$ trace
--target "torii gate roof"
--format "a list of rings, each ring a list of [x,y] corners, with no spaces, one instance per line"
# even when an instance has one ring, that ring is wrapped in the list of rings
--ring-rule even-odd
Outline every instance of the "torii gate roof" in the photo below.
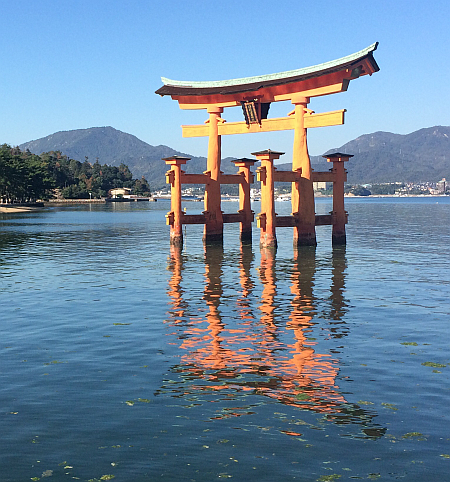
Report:
[[[360,76],[377,72],[379,68],[373,56],[379,42],[377,42],[367,48],[355,53],[336,60],[305,68],[273,74],[220,81],[180,81],[172,80],[162,77],[163,86],[155,92],[161,96],[170,95],[182,104],[205,104],[230,101],[240,101],[252,94],[267,102],[279,100],[285,100],[297,92],[308,96],[321,95],[346,90],[349,81]],[[326,91],[325,86],[336,85],[336,81],[342,83],[340,90]],[[280,94],[284,94],[284,98],[276,98]]]

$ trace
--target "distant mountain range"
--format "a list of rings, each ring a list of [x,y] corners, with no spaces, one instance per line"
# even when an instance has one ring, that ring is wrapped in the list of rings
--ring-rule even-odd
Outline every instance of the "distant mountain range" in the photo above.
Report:
[[[406,135],[402,135],[379,131],[371,134],[363,135],[349,142],[338,148],[327,152],[338,151],[355,155],[348,163],[348,181],[352,183],[387,182],[400,181],[405,182],[438,181],[445,177],[449,180],[450,174],[450,126],[436,126],[428,128],[424,128]]]
[[[438,181],[444,177],[450,180],[450,126],[437,126],[419,130],[407,135],[379,132],[363,135],[327,153],[338,151],[354,155],[347,166],[349,183],[391,182],[398,181],[407,182]],[[165,183],[164,175],[167,169],[161,158],[176,155],[192,157],[186,166],[186,172],[201,173],[206,169],[206,158],[191,156],[163,145],[152,146],[134,136],[109,127],[94,127],[92,128],[58,132],[43,138],[19,145],[22,150],[28,149],[35,154],[51,151],[60,151],[69,157],[83,162],[87,158],[92,164],[98,157],[99,163],[117,166],[121,163],[127,164],[135,178],[145,177],[153,188],[162,187]],[[312,156],[311,161],[314,169],[318,171],[330,169],[330,165],[320,156]],[[229,161],[233,158],[226,158],[222,164],[222,170],[227,173],[236,172],[234,167]],[[278,169],[290,169],[290,164],[281,164]]]

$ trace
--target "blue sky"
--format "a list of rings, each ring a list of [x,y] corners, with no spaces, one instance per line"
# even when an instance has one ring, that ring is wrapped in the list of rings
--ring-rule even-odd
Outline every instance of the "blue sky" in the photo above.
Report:
[[[436,125],[449,125],[450,36],[448,32],[450,2],[393,0],[372,2],[347,0],[285,1],[261,0],[191,1],[165,0],[160,2],[139,0],[3,0],[0,4],[1,23],[0,52],[3,67],[0,77],[0,143],[18,144],[43,137],[58,131],[101,126],[109,126],[134,135],[152,145],[165,144],[187,154],[207,156],[207,138],[182,139],[180,124],[202,124],[207,117],[205,111],[181,111],[174,100],[154,94],[161,85],[161,76],[179,80],[218,80],[273,73],[305,67],[336,59],[360,50],[378,40],[379,46],[375,58],[381,69],[378,73],[351,81],[348,92],[312,99],[309,107],[317,112],[347,108],[346,121],[343,126],[309,129],[308,136],[310,155],[319,155],[364,134],[382,130],[401,134]],[[293,132],[225,136],[222,141],[222,156],[247,157],[254,151],[268,148],[286,152],[285,163],[292,150]],[[289,102],[272,104],[271,115],[285,115],[293,108]],[[224,110],[223,118],[237,121],[242,115],[238,108]]]

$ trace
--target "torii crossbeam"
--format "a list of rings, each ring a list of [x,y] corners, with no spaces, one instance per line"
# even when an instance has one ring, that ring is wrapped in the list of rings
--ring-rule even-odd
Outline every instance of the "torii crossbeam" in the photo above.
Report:
[[[375,43],[365,49],[343,58],[314,66],[275,74],[222,81],[204,82],[176,81],[162,78],[163,86],[155,92],[161,96],[168,95],[178,102],[181,109],[204,109],[210,114],[204,125],[182,126],[183,137],[209,136],[207,166],[203,179],[205,185],[204,242],[222,241],[223,235],[223,220],[220,198],[221,173],[220,169],[221,153],[221,136],[226,135],[294,129],[294,140],[292,169],[300,178],[292,183],[292,211],[294,231],[294,244],[299,245],[316,245],[313,181],[313,175],[307,145],[307,128],[337,125],[344,124],[344,110],[316,114],[307,108],[310,98],[346,91],[351,80],[376,72],[380,69],[372,55],[379,43]],[[270,103],[289,100],[295,107],[286,117],[268,119]],[[242,106],[245,121],[228,123],[221,116],[225,107]],[[182,230],[177,228],[177,233],[171,233],[171,243],[180,244],[175,238],[180,237],[182,244]]]

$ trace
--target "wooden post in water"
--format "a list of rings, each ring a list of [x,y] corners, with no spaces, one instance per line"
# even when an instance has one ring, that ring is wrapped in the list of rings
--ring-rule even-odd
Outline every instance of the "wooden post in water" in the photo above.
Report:
[[[308,112],[307,105],[309,102],[309,98],[298,94],[294,94],[291,101],[295,105],[294,116],[294,139],[292,169],[294,171],[301,169],[301,176],[300,183],[292,182],[292,194],[291,198],[293,215],[296,219],[296,225],[294,228],[294,245],[301,246],[316,246],[315,223],[315,213],[314,196],[312,176],[312,171],[307,144],[307,131],[305,127],[305,116]]]
[[[208,145],[207,170],[210,177],[205,186],[204,206],[205,222],[203,240],[205,244],[223,243],[223,220],[221,208],[220,178],[221,150],[221,138],[218,132],[219,123],[222,122],[221,115],[223,108],[209,105],[207,110],[209,114],[208,125],[208,134],[209,138]]]
[[[333,162],[333,167],[331,170],[333,174],[333,210],[331,213],[333,218],[332,233],[332,245],[346,245],[346,237],[345,226],[348,220],[348,214],[345,210],[344,201],[344,184],[347,178],[347,172],[344,167],[344,162],[347,162],[354,155],[340,153],[338,152],[332,154],[321,156],[327,159],[327,162]]]
[[[261,211],[257,218],[258,222],[258,227],[261,228],[260,242],[260,246],[264,248],[277,248],[276,229],[276,219],[274,193],[274,160],[278,158],[285,153],[274,151],[268,150],[251,153],[261,162],[261,166],[257,170],[257,178],[261,183]]]
[[[240,238],[241,242],[251,242],[252,238],[252,230],[253,212],[251,208],[250,186],[253,182],[253,175],[251,171],[251,168],[256,161],[248,158],[243,158],[232,161],[239,169],[238,173],[243,177],[243,181],[239,185],[239,212],[243,217],[240,226]]]
[[[173,157],[163,158],[167,165],[171,166],[170,170],[166,172],[166,182],[171,185],[171,211],[166,216],[166,224],[170,225],[170,244],[174,246],[183,247],[182,219],[181,188],[181,173],[182,175],[181,165],[185,164],[190,158],[179,156],[171,156]]]

